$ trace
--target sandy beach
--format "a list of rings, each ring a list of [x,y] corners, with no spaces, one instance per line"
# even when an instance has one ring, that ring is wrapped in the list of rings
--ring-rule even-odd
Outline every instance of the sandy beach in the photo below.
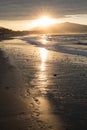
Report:
[[[76,55],[64,52],[60,45],[60,51],[58,52],[54,50],[53,51],[47,47],[47,49],[41,46],[39,47],[34,44],[28,44],[26,38],[17,38],[9,40],[1,41],[0,44],[0,130],[87,130],[87,123],[86,125],[87,118],[87,61],[86,52],[87,46],[80,46],[78,52],[82,52],[81,47],[85,52],[77,55],[75,50],[70,52],[74,53],[74,51]]]

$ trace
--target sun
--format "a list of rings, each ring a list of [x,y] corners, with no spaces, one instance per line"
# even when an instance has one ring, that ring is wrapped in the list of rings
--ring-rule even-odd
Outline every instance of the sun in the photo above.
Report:
[[[41,17],[41,18],[37,20],[39,26],[44,27],[46,27],[50,25],[55,23],[56,21],[53,19],[46,16],[45,16]]]
[[[49,26],[58,22],[57,19],[51,18],[47,16],[43,16],[38,19],[34,20],[33,21],[31,24],[31,28],[36,27],[40,27],[44,28],[45,26],[45,28]]]

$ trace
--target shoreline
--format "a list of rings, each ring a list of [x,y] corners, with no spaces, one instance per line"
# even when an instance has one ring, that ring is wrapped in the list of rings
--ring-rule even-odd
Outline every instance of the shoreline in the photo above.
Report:
[[[0,116],[1,114],[0,121],[0,129],[19,130],[19,129],[24,130],[61,130],[67,130],[65,129],[73,130],[77,130],[77,129],[81,130],[86,129],[87,125],[86,124],[86,110],[87,106],[86,102],[87,82],[87,63],[86,58],[79,55],[74,55],[62,53],[51,51],[38,47],[36,47],[23,41],[19,39],[14,39],[16,40],[7,41],[1,44],[0,47],[1,53],[0,57],[2,62],[1,61],[0,72],[1,70],[0,76],[1,80],[0,83],[2,87],[0,89],[1,90],[0,97]]]
[[[0,49],[0,62],[1,60],[0,67],[0,104],[0,129],[7,130],[5,129],[14,130],[20,130],[18,129],[25,130],[51,130],[51,129],[53,126],[51,126],[51,123],[54,124],[54,128],[56,130],[59,128],[60,130],[64,130],[61,126],[60,120],[59,122],[58,125],[54,115],[54,114],[48,113],[48,108],[50,108],[50,106],[49,106],[45,109],[46,110],[42,109],[43,105],[42,100],[45,102],[47,102],[47,100],[43,98],[40,98],[41,101],[39,105],[38,100],[38,98],[33,95],[29,91],[30,88],[23,87],[25,86],[25,82],[22,81],[22,78],[19,73],[14,66],[10,64],[9,57],[5,56],[5,52]],[[45,115],[45,116],[42,114],[40,113],[44,113]],[[48,124],[47,121],[47,120],[49,120]],[[40,111],[39,109],[40,106]]]

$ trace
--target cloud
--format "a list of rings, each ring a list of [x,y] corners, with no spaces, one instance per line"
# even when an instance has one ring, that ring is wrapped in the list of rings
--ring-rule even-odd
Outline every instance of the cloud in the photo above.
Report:
[[[67,15],[85,14],[87,14],[87,0],[43,0],[45,1],[37,0],[20,0],[22,1],[18,0],[0,0],[0,19],[1,19],[5,20],[4,19],[8,20],[13,19],[31,19],[35,18],[41,14],[46,14],[50,15],[50,14],[55,17],[65,17]]]

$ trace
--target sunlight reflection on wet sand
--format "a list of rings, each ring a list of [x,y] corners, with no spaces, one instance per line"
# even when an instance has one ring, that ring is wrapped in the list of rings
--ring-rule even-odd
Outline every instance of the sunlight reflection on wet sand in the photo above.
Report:
[[[47,86],[47,82],[46,81],[47,81],[47,74],[46,74],[46,60],[47,60],[48,53],[47,50],[45,48],[40,48],[40,57],[41,57],[41,64],[40,64],[40,73],[39,73],[39,77],[38,77],[41,82],[41,84],[44,84],[39,88],[42,93],[45,93],[46,90],[45,87]],[[44,86],[43,85],[44,85]],[[43,86],[43,87],[42,87]]]
[[[42,63],[46,61],[47,57],[47,50],[44,48],[40,48],[40,54]]]
[[[42,47],[37,45],[39,44],[32,45],[34,44],[27,44],[24,41],[17,39],[14,40],[6,41],[1,42],[4,44],[0,44],[1,47],[6,53],[9,58],[10,63],[15,67],[16,67],[18,72],[22,77],[21,77],[24,81],[25,85],[21,89],[21,84],[14,89],[16,93],[23,96],[23,102],[26,102],[26,106],[32,102],[31,100],[29,103],[30,97],[33,97],[34,103],[33,108],[35,104],[37,109],[31,109],[33,110],[37,113],[39,113],[37,117],[39,119],[43,120],[45,125],[47,124],[53,127],[47,127],[49,128],[45,130],[63,130],[62,127],[63,126],[67,127],[67,129],[78,130],[86,129],[86,90],[87,80],[86,82],[87,76],[87,61],[86,57],[83,57],[79,55],[72,55],[67,53],[67,54],[63,53],[62,51],[58,52],[50,50],[51,51],[44,49],[46,48],[39,48]],[[42,43],[40,35],[38,39],[39,39],[38,43],[42,45],[46,47],[49,43],[43,41],[46,41],[46,37],[44,35],[45,39],[42,39]],[[72,46],[73,48],[78,47],[76,46]],[[67,47],[70,47],[67,45],[66,43]],[[43,128],[40,129],[44,129],[44,126]],[[85,45],[84,48],[86,47]]]
[[[38,98],[40,103],[39,109],[40,113],[39,119],[40,117],[43,121],[47,122],[47,120],[49,125],[50,123],[50,128],[51,126],[54,130],[55,127],[55,130],[59,130],[57,129],[62,130],[63,130],[62,123],[60,120],[61,119],[57,117],[59,116],[56,117],[53,113],[52,108],[50,103],[45,96],[42,96],[41,98],[41,96]],[[38,79],[39,78],[38,80],[41,80],[41,82],[43,85],[39,88],[42,94],[46,94],[47,92],[47,70],[46,65],[47,63],[46,62],[48,58],[48,51],[44,48],[40,48],[40,54],[41,60],[40,71]],[[42,41],[42,44],[47,44],[46,43],[46,38],[44,42],[44,39],[43,39],[44,43]],[[44,38],[45,37],[41,37],[43,38]],[[52,126],[51,125],[52,123]]]
[[[42,62],[41,65],[41,71],[45,71],[46,69],[46,67],[44,62]]]
[[[25,73],[24,67],[27,66],[27,70],[30,63],[30,61],[26,60],[24,62],[24,57],[26,58],[27,55],[27,59],[31,58],[31,60],[31,63],[34,63],[32,62],[38,63],[33,67],[39,68],[38,69],[38,71],[35,71],[36,77],[32,76],[32,81],[30,81],[30,84],[38,87],[38,90],[32,89],[31,92],[34,97],[39,100],[40,103],[38,104],[39,106],[38,105],[39,112],[40,114],[38,118],[45,122],[49,127],[48,129],[52,128],[50,129],[54,130],[52,129],[59,130],[57,129],[62,130],[63,130],[62,127],[62,122],[59,117],[54,114],[52,105],[50,101],[46,98],[47,93],[48,93],[47,89],[48,83],[48,78],[49,78],[48,76],[49,70],[47,70],[47,65],[48,65],[47,63],[50,56],[50,60],[51,59],[53,55],[49,55],[49,51],[44,48],[38,48],[38,49],[34,47],[31,45],[30,44],[31,49],[27,47],[30,45],[27,45],[25,50],[24,48],[23,50],[24,46],[23,46],[21,46],[20,47],[19,50],[17,47],[19,42],[19,45],[21,45],[22,44],[21,41],[19,41],[16,45],[16,41],[15,39],[15,44],[12,44],[15,46],[14,53],[18,50],[18,53],[14,55],[21,56],[19,60],[21,60],[17,63],[20,63],[19,67],[20,66],[24,65],[23,66],[22,71],[24,71]],[[22,53],[24,54],[20,55],[19,55],[19,51],[20,48],[21,48],[22,49]],[[26,70],[26,74],[28,73],[29,76],[29,71]],[[31,53],[33,56],[32,58],[31,57]],[[44,44],[43,42],[40,44]],[[18,61],[18,57],[17,57],[17,61]],[[40,62],[36,62],[35,61],[38,61]],[[33,60],[32,60],[33,58],[34,60],[33,62]],[[12,42],[11,40],[10,43]],[[37,59],[40,59],[40,61],[39,60]],[[29,69],[30,71],[30,66]],[[23,43],[23,44],[23,45],[25,44]],[[23,57],[23,61],[22,59]],[[22,64],[21,62],[22,60]],[[33,69],[32,71],[34,71]]]

